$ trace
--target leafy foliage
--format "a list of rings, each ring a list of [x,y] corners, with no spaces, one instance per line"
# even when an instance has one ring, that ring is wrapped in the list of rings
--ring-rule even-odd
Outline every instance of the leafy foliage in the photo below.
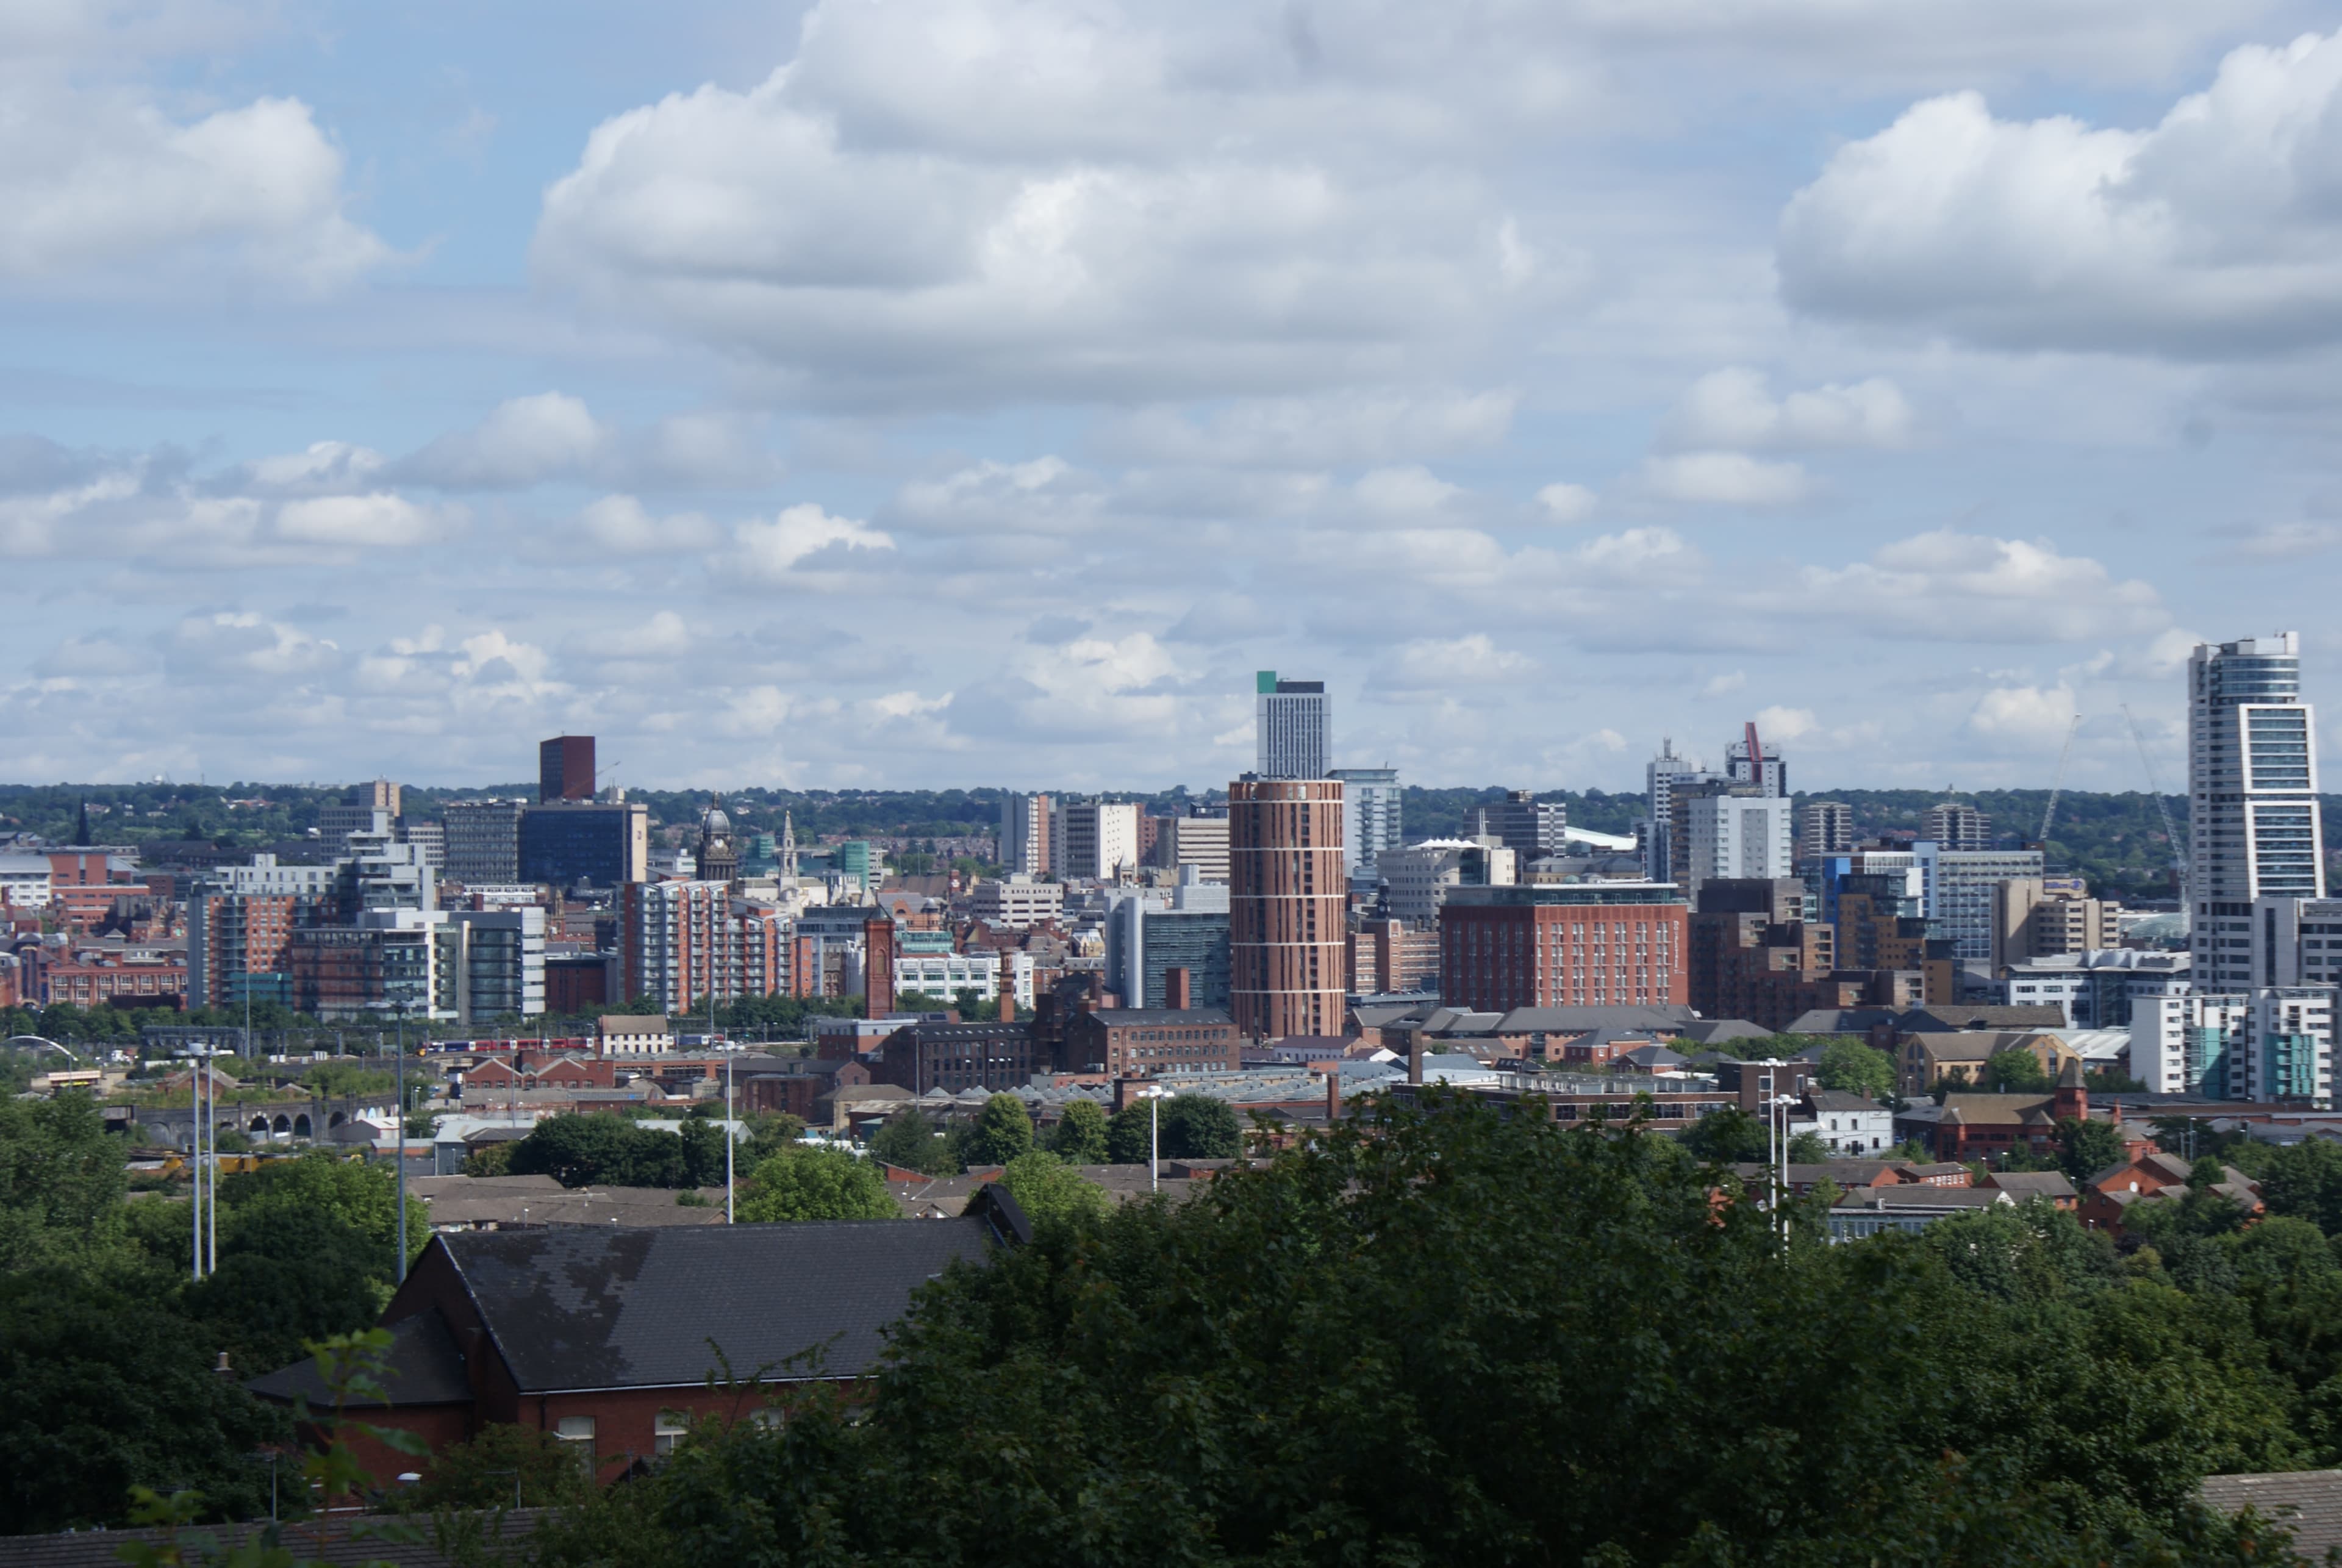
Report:
[[[901,1168],[937,1176],[956,1174],[963,1168],[952,1140],[915,1104],[895,1113],[868,1138],[867,1148],[872,1158]]]
[[[1720,1164],[1760,1162],[1768,1157],[1769,1137],[1764,1121],[1729,1104],[1700,1119],[1678,1136],[1680,1146],[1699,1159]]]
[[[704,1120],[684,1122],[679,1134],[639,1126],[623,1117],[591,1113],[556,1115],[539,1122],[525,1137],[513,1144],[505,1169],[514,1174],[551,1174],[565,1187],[612,1185],[671,1188],[705,1186],[723,1182],[726,1133],[720,1126]]]
[[[1816,1069],[1816,1082],[1825,1090],[1865,1095],[1873,1099],[1884,1099],[1895,1092],[1895,1065],[1887,1054],[1857,1040],[1835,1039],[1826,1045]]]
[[[1102,1219],[1114,1205],[1104,1191],[1083,1178],[1056,1155],[1044,1151],[1031,1151],[1006,1163],[1001,1181],[1035,1225],[1076,1223]]]
[[[1107,1159],[1114,1164],[1144,1164],[1149,1160],[1154,1134],[1149,1105],[1160,1107],[1160,1157],[1166,1159],[1225,1159],[1240,1154],[1243,1135],[1234,1110],[1226,1102],[1208,1095],[1180,1094],[1156,1101],[1135,1099],[1108,1120],[1106,1129]]]
[[[423,1483],[395,1494],[394,1503],[401,1512],[422,1513],[446,1509],[576,1506],[589,1499],[595,1485],[572,1447],[551,1433],[532,1427],[494,1423],[484,1425],[474,1437],[435,1451]]]
[[[760,1222],[899,1218],[900,1210],[874,1164],[843,1150],[801,1145],[779,1154],[756,1167],[753,1191],[736,1208],[743,1221]]]
[[[965,1158],[969,1165],[1004,1165],[1034,1149],[1034,1126],[1021,1102],[1014,1094],[996,1094],[986,1102],[965,1149]]]
[[[1062,1162],[1070,1164],[1098,1164],[1109,1163],[1107,1144],[1107,1122],[1104,1109],[1090,1100],[1077,1099],[1066,1102],[1055,1132],[1051,1147]]]
[[[2048,1094],[2055,1084],[2031,1052],[2022,1049],[2012,1049],[1997,1053],[1986,1061],[1981,1071],[1979,1085],[1985,1092]]]
[[[1393,1108],[1218,1180],[1186,1203],[1131,1203],[1089,1224],[1053,1226],[986,1268],[956,1268],[919,1298],[858,1410],[827,1389],[789,1395],[786,1423],[698,1435],[656,1475],[547,1524],[536,1539],[539,1568],[636,1560],[694,1568],[738,1563],[1273,1563],[2159,1564],[2276,1562],[2276,1537],[2206,1516],[2192,1496],[2206,1469],[2287,1465],[2308,1455],[2287,1423],[2287,1384],[2261,1363],[2233,1301],[2192,1297],[2044,1205],[1958,1217],[1924,1233],[1827,1247],[1799,1224],[1786,1255],[1767,1216],[1743,1203],[1714,1209],[1699,1166],[1648,1132],[1569,1131],[1459,1104],[1426,1115]],[[2270,1252],[2270,1276],[2315,1290],[2297,1249]]]

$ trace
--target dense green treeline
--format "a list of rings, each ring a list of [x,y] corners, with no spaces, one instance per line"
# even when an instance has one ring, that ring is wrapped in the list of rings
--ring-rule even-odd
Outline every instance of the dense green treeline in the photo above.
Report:
[[[0,1101],[0,1439],[12,1457],[0,1474],[0,1534],[123,1523],[132,1485],[202,1492],[211,1518],[265,1514],[268,1473],[255,1451],[292,1437],[284,1413],[246,1395],[239,1379],[296,1360],[305,1341],[370,1326],[387,1301],[396,1265],[397,1213],[390,1172],[321,1151],[222,1180],[216,1273],[192,1281],[192,1213],[183,1187],[131,1193],[123,1140],[107,1134],[88,1098],[70,1094],[45,1102]],[[429,1233],[422,1205],[408,1203],[409,1247],[417,1253]],[[222,1378],[214,1368],[224,1353],[235,1376]]]
[[[2297,1218],[2127,1252],[2043,1204],[1947,1220],[1924,1233],[1825,1246],[1811,1207],[1793,1211],[1787,1242],[1754,1203],[1711,1204],[1717,1172],[1648,1132],[1576,1131],[1456,1104],[1426,1114],[1397,1110],[1214,1182],[1191,1202],[1062,1214],[1042,1223],[1036,1243],[984,1269],[955,1268],[919,1297],[874,1389],[779,1394],[790,1420],[700,1432],[653,1478],[606,1493],[538,1536],[531,1568],[654,1561],[686,1568],[737,1564],[1021,1563],[2180,1564],[2285,1561],[2271,1533],[2208,1516],[2193,1499],[2204,1473],[2333,1463],[2342,1343],[2342,1274],[2327,1237]]]

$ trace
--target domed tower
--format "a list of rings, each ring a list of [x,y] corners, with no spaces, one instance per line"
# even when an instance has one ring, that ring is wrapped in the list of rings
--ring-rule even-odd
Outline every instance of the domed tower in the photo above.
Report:
[[[710,806],[703,815],[696,854],[699,880],[730,883],[738,875],[739,856],[729,819],[722,808],[720,797],[712,797]]]

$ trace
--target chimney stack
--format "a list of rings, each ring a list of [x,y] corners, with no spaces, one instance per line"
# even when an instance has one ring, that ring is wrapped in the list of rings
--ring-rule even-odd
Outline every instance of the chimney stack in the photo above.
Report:
[[[884,1019],[895,1012],[894,984],[895,928],[892,918],[881,915],[865,921],[865,974],[866,1019]]]
[[[997,979],[998,1021],[1004,1024],[1013,1023],[1016,1017],[1017,1007],[1015,970],[1011,954],[1004,952],[1001,955],[1001,964]]]
[[[1170,1009],[1183,1011],[1192,1008],[1190,971],[1185,966],[1174,966],[1166,971],[1166,1004]]]

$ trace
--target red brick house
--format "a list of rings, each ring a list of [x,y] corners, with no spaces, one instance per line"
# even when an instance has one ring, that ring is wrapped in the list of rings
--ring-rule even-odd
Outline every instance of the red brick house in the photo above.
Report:
[[[741,1383],[760,1373],[766,1387],[861,1378],[878,1359],[884,1326],[904,1313],[916,1289],[956,1261],[982,1263],[995,1247],[1029,1240],[1030,1226],[1004,1188],[986,1186],[958,1218],[639,1228],[586,1225],[436,1233],[379,1320],[394,1335],[383,1403],[351,1407],[368,1423],[415,1432],[436,1450],[496,1423],[534,1427],[573,1443],[606,1481],[667,1450],[696,1420],[747,1418],[766,1401],[708,1387],[724,1357]],[[301,1362],[248,1382],[255,1396],[288,1405],[300,1394],[315,1407],[330,1401],[313,1362]],[[374,1443],[354,1445],[379,1482],[428,1463]]]

